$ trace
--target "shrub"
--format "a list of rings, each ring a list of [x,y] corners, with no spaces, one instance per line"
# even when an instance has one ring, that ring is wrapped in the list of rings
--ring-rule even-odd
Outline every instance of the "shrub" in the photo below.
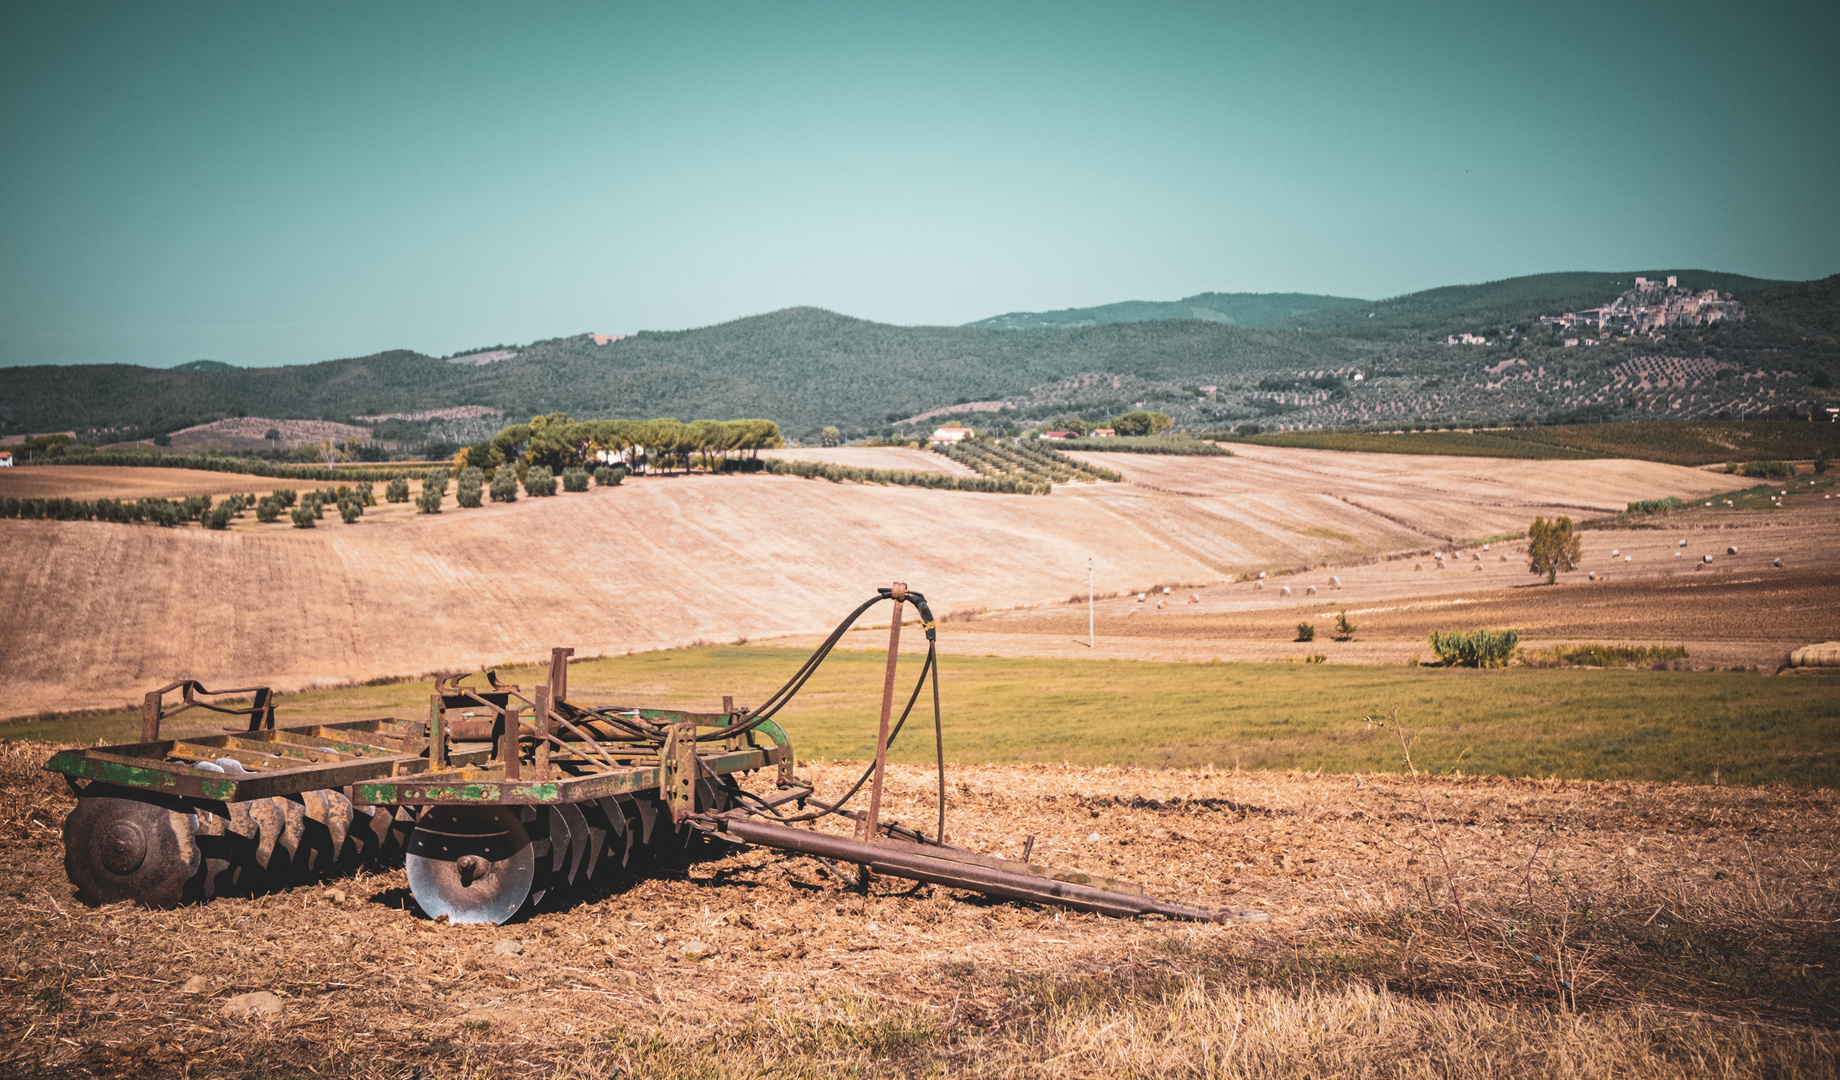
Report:
[[[1751,478],[1788,478],[1795,476],[1796,468],[1792,463],[1778,460],[1759,460],[1741,463],[1737,470],[1740,475]]]
[[[399,477],[388,482],[385,494],[386,501],[392,503],[407,503],[410,497],[407,478]]]
[[[596,484],[600,486],[618,486],[622,481],[625,474],[624,468],[604,465],[597,468],[593,473]]]
[[[1336,639],[1340,641],[1352,641],[1358,627],[1348,621],[1345,612],[1338,612],[1337,618]]]
[[[1296,629],[1297,633],[1295,640],[1301,642],[1306,642],[1313,641],[1314,635],[1314,628],[1312,624],[1305,622],[1299,622]]]
[[[284,509],[292,508],[298,500],[298,493],[292,489],[276,489],[272,492],[271,497],[279,508]]]
[[[441,507],[445,492],[447,475],[445,470],[433,470],[424,478],[421,491],[416,500],[416,505],[422,514],[437,514],[441,512]]]
[[[1581,557],[1581,539],[1574,531],[1570,517],[1559,517],[1550,522],[1542,517],[1536,517],[1529,529],[1529,573],[1546,574],[1549,585],[1554,582],[1557,572],[1575,570]]]
[[[276,522],[283,508],[280,502],[271,496],[262,498],[256,505],[256,515],[258,522],[266,524]]]
[[[1496,633],[1480,629],[1467,634],[1459,632],[1432,632],[1429,637],[1430,647],[1443,665],[1485,668],[1505,667],[1518,645],[1518,631],[1508,630]]]
[[[1648,514],[1674,511],[1684,508],[1684,502],[1678,497],[1669,496],[1664,498],[1633,501],[1628,504],[1626,513],[1637,513]]]
[[[481,469],[469,466],[461,471],[456,482],[456,501],[461,508],[476,508],[481,505],[484,476]]]
[[[557,480],[548,465],[538,465],[530,467],[523,479],[523,486],[526,493],[534,497],[545,497],[555,495],[557,490]]]
[[[517,470],[509,464],[499,466],[495,471],[491,482],[489,495],[493,502],[516,502],[518,485]]]
[[[338,508],[342,521],[347,524],[353,524],[362,516],[363,507],[360,501],[354,497],[339,500]]]
[[[206,527],[215,530],[223,530],[227,528],[234,511],[228,502],[212,510],[205,514],[203,520]]]
[[[584,492],[588,490],[589,482],[589,474],[583,469],[576,466],[563,470],[562,479],[563,490],[567,492]]]
[[[1576,666],[1611,667],[1654,665],[1688,658],[1688,652],[1683,646],[1646,646],[1588,644],[1584,645],[1559,645],[1524,655],[1529,666],[1542,667]]]
[[[316,506],[309,502],[301,505],[293,510],[290,515],[296,528],[314,528],[318,515]]]

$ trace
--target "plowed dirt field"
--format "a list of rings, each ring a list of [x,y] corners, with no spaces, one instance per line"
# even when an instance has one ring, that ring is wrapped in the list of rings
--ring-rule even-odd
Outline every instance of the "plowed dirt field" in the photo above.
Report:
[[[1137,880],[1180,902],[1264,910],[1270,923],[1233,926],[1099,918],[880,879],[863,895],[809,861],[761,850],[713,851],[705,860],[567,894],[502,928],[431,923],[411,908],[402,870],[386,868],[267,895],[227,897],[173,911],[78,904],[64,878],[58,828],[72,801],[61,784],[36,770],[49,745],[0,746],[0,867],[8,892],[0,902],[0,1076],[343,1076],[1172,1076],[1318,1076],[1483,1075],[1539,1075],[1558,1056],[1574,1076],[1691,1075],[1712,1055],[1722,1076],[1832,1076],[1840,1002],[1833,994],[1835,794],[1665,785],[1050,768],[958,768],[950,791],[948,835],[962,846],[1011,857],[1033,835],[1035,861]],[[931,770],[891,769],[893,814],[931,822]],[[833,792],[860,764],[804,765],[800,771]]]

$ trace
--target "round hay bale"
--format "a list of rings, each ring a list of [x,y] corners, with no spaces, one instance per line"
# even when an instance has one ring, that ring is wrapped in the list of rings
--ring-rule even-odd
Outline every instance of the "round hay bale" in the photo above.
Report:
[[[1794,651],[1790,656],[1790,667],[1840,667],[1840,642],[1830,641],[1828,642],[1808,645]]]
[[[1734,546],[1729,546],[1726,550],[1726,555],[1734,555],[1738,554],[1738,549]]]

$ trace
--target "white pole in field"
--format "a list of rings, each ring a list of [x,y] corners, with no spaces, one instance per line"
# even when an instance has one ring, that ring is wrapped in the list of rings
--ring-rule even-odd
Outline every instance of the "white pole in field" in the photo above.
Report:
[[[1093,573],[1093,560],[1089,556],[1089,649],[1096,649],[1096,640],[1094,628]]]

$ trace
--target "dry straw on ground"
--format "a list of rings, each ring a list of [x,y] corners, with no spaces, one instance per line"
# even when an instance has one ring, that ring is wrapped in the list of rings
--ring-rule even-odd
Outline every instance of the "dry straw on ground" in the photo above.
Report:
[[[63,879],[58,827],[71,802],[61,784],[35,770],[52,748],[26,744],[0,750],[1,929],[12,942],[0,967],[0,1075],[105,1076],[989,1076],[996,1077],[1835,1076],[1837,997],[1834,792],[1436,777],[1166,772],[1038,766],[956,768],[950,795],[951,839],[984,851],[1013,854],[1033,834],[1035,859],[1133,878],[1174,899],[1267,909],[1274,921],[1259,927],[1105,920],[878,879],[864,896],[807,861],[747,850],[591,890],[506,927],[454,928],[415,917],[398,870],[165,912],[81,906]],[[933,776],[925,769],[892,769],[895,816],[930,822]],[[823,790],[836,790],[857,765],[802,765]],[[262,990],[281,1000],[270,1016],[227,1002]]]

